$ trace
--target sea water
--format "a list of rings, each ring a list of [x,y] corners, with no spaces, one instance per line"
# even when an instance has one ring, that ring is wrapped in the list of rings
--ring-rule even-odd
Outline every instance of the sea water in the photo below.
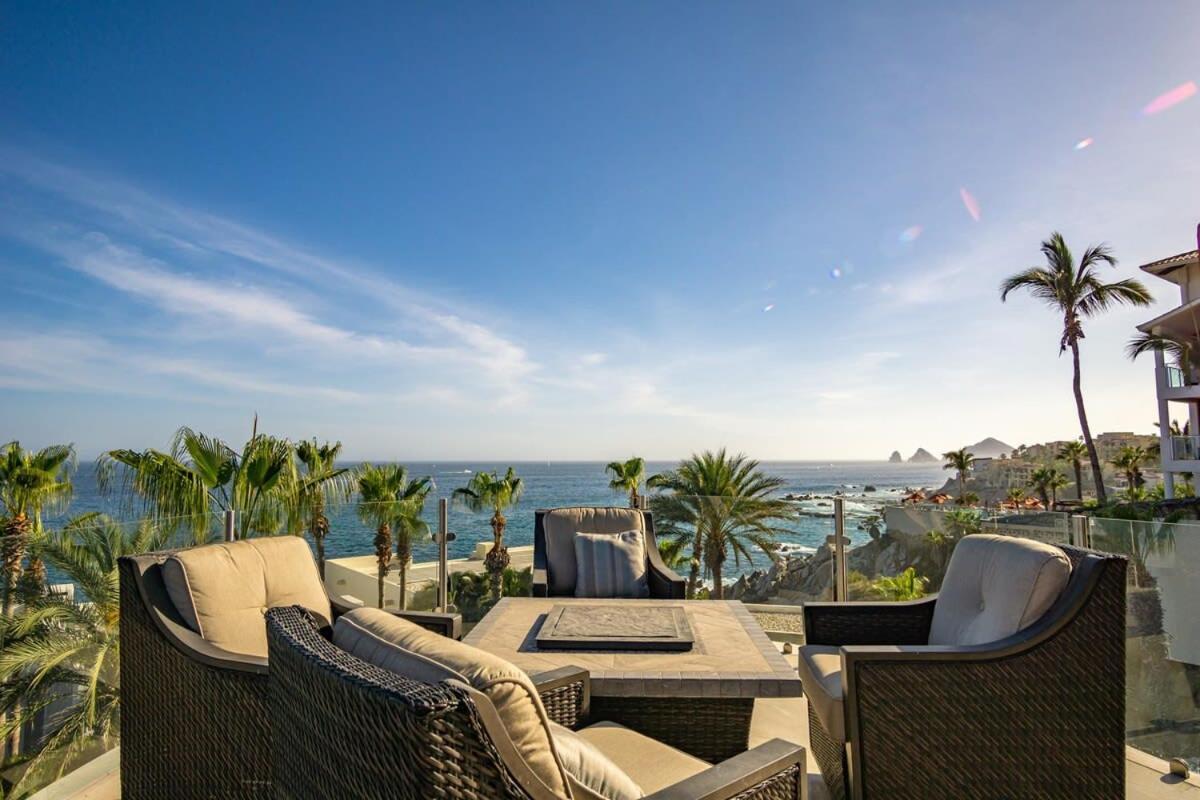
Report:
[[[833,533],[832,498],[839,493],[844,497],[847,515],[846,532],[854,545],[866,540],[869,535],[859,524],[886,503],[896,503],[908,488],[941,486],[948,474],[937,464],[914,465],[879,462],[833,462],[797,461],[761,463],[761,470],[784,481],[777,494],[798,496],[793,518],[779,522],[781,553],[810,553]],[[436,529],[438,498],[450,498],[456,488],[465,486],[475,471],[496,471],[502,474],[511,464],[524,482],[524,493],[517,506],[507,511],[506,543],[510,546],[532,545],[535,509],[575,505],[626,505],[627,496],[610,491],[603,462],[406,462],[410,478],[429,476],[434,485],[423,514],[432,529]],[[325,542],[327,559],[372,553],[373,526],[360,521],[355,502],[329,508],[331,531]],[[491,540],[490,513],[473,513],[451,502],[449,524],[456,537],[449,545],[450,558],[468,557],[478,542]],[[135,516],[114,497],[99,493],[92,465],[82,465],[75,477],[75,493],[68,515],[97,510],[128,520]],[[758,554],[751,562],[727,563],[725,573],[729,579],[769,565],[767,557]],[[427,539],[414,543],[414,561],[435,560],[436,546]],[[677,462],[647,462],[647,475],[674,468]],[[60,520],[47,520],[51,528]]]

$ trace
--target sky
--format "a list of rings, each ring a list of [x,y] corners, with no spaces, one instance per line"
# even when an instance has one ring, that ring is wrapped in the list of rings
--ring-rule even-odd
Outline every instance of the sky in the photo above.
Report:
[[[71,440],[85,459],[112,447],[164,447],[181,424],[241,443],[257,413],[261,429],[282,436],[341,440],[350,459],[669,459],[721,446],[762,459],[885,459],[892,450],[948,450],[992,435],[1014,445],[1078,435],[1068,360],[1058,356],[1059,319],[1025,295],[999,302],[1000,279],[1040,261],[1039,242],[1058,229],[1076,250],[1107,241],[1121,262],[1110,278],[1133,277],[1139,264],[1194,248],[1200,209],[1200,69],[1200,2],[852,3],[763,2],[331,4],[141,4],[5,2],[0,17],[0,438],[35,446]],[[1147,275],[1157,306],[1116,311],[1087,324],[1083,382],[1093,429],[1151,432],[1155,414],[1152,359],[1130,362],[1122,351],[1135,326],[1179,302],[1175,287]]]

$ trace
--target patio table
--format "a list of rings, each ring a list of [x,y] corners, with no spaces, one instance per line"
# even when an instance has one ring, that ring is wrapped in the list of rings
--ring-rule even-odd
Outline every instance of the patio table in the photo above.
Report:
[[[593,718],[617,722],[705,760],[715,763],[747,750],[755,698],[800,697],[802,685],[794,668],[790,666],[740,601],[610,600],[553,597],[549,598],[502,598],[463,641],[506,659],[531,674],[569,666],[587,669],[591,677],[591,706]],[[682,608],[695,642],[689,651],[586,650],[540,649],[536,640],[541,624],[554,607],[576,604],[634,607],[639,605]]]

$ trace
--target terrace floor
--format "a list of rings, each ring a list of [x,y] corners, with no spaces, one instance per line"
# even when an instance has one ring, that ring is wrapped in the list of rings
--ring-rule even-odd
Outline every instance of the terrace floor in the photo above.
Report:
[[[1127,800],[1200,800],[1200,783],[1193,778],[1186,781],[1166,775],[1166,763],[1132,750],[1127,750]],[[118,752],[112,751],[34,796],[33,800],[120,800]],[[807,710],[804,698],[758,700],[751,732],[751,747],[773,738],[782,738],[802,744],[808,743]],[[809,800],[828,800],[829,795],[822,781],[815,762],[810,753],[808,762],[809,782]]]

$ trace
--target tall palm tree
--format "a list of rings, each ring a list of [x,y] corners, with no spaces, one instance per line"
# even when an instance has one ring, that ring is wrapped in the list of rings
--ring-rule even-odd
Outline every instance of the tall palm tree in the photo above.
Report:
[[[46,534],[39,547],[46,560],[76,587],[84,602],[71,602],[61,595],[43,594],[4,623],[8,641],[0,655],[0,709],[11,715],[4,730],[16,730],[53,704],[60,705],[65,697],[73,697],[70,707],[52,714],[46,736],[38,742],[11,794],[22,797],[42,783],[51,782],[79,764],[94,743],[104,743],[119,735],[119,593],[117,573],[117,558],[158,549],[165,544],[164,529],[148,521],[134,527],[120,525],[103,515],[92,513],[73,518],[62,530]]]
[[[168,451],[119,449],[106,452],[97,460],[97,478],[102,491],[109,491],[117,479],[121,491],[130,502],[139,497],[143,509],[160,523],[185,524],[191,527],[194,543],[201,544],[211,539],[215,519],[227,510],[237,511],[239,519],[239,537],[280,531],[295,501],[298,476],[291,443],[287,440],[258,433],[256,417],[251,436],[239,453],[221,440],[182,426],[176,433]]]
[[[359,517],[364,523],[375,527],[374,546],[378,569],[378,607],[384,608],[384,587],[392,556],[392,538],[395,533],[400,587],[400,608],[405,610],[407,599],[407,568],[411,558],[412,538],[428,528],[421,518],[424,503],[431,487],[430,479],[426,477],[410,481],[405,467],[394,464],[375,465],[365,464],[358,469],[357,484],[361,502],[358,507]]]
[[[1010,293],[1023,288],[1061,315],[1063,326],[1060,342],[1060,353],[1071,350],[1073,371],[1073,391],[1083,439],[1088,451],[1098,500],[1103,504],[1106,500],[1101,463],[1090,431],[1082,392],[1079,341],[1084,338],[1083,321],[1119,305],[1147,306],[1153,299],[1143,284],[1135,279],[1125,279],[1106,284],[1098,273],[1098,268],[1104,264],[1116,267],[1117,261],[1106,245],[1089,246],[1077,264],[1061,233],[1056,232],[1040,246],[1047,262],[1045,266],[1033,267],[1008,277],[1001,285],[1001,298],[1004,302]]]
[[[336,467],[336,460],[342,449],[341,442],[320,444],[315,439],[299,441],[295,448],[296,457],[304,466],[304,473],[298,478],[295,510],[308,529],[316,550],[319,573],[323,581],[325,574],[325,539],[331,527],[325,512],[327,504],[348,499],[353,483],[348,469]]]
[[[945,461],[943,468],[956,470],[957,475],[960,499],[965,495],[967,475],[975,460],[975,456],[964,447],[957,450],[946,452],[942,456]]]
[[[695,597],[702,566],[713,579],[713,598],[723,599],[723,568],[730,555],[739,566],[742,558],[753,561],[751,546],[769,555],[775,553],[777,535],[784,530],[775,523],[795,516],[790,503],[771,496],[785,483],[782,479],[769,476],[759,469],[759,463],[742,455],[731,456],[723,449],[715,453],[707,451],[681,462],[676,469],[652,477],[646,484],[665,491],[654,496],[651,501],[658,530],[664,537],[691,545],[691,565],[687,588],[688,597]]]
[[[489,576],[492,599],[500,599],[504,572],[511,560],[502,540],[507,521],[503,513],[518,502],[524,491],[524,483],[510,465],[502,478],[495,472],[475,472],[466,486],[455,489],[452,496],[455,501],[476,513],[491,511],[492,515],[490,523],[493,531],[493,545],[485,556],[485,568]]]
[[[1139,446],[1126,446],[1121,448],[1109,463],[1122,472],[1126,479],[1131,498],[1137,489],[1141,487],[1143,480],[1141,467],[1149,460],[1149,452]]]
[[[608,464],[605,469],[612,477],[608,487],[614,491],[628,494],[631,508],[638,508],[641,486],[645,479],[645,460],[640,457],[633,457],[625,461],[615,461]]]
[[[5,517],[0,545],[0,559],[3,583],[3,616],[11,616],[18,582],[31,538],[42,533],[42,513],[64,510],[70,500],[73,489],[70,477],[77,463],[73,445],[54,445],[35,452],[24,450],[16,440],[0,447],[0,509]],[[36,556],[32,566],[35,573],[42,568]]]
[[[1081,440],[1074,440],[1063,443],[1057,454],[1057,458],[1071,465],[1074,473],[1078,500],[1082,501],[1083,497],[1082,472],[1082,464],[1084,459],[1088,457],[1086,445]]]

